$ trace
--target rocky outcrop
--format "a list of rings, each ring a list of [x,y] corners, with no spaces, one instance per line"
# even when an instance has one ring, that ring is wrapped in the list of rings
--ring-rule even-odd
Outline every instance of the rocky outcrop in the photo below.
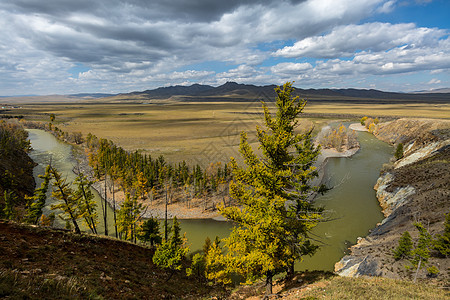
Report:
[[[395,278],[409,278],[412,273],[405,268],[406,261],[395,261],[392,252],[398,244],[398,240],[403,232],[409,231],[413,238],[417,240],[418,234],[414,226],[414,222],[419,221],[426,225],[430,234],[442,233],[445,214],[450,212],[450,121],[402,119],[388,123],[380,124],[375,136],[394,145],[400,143],[404,143],[404,157],[387,167],[379,178],[375,186],[377,196],[386,218],[365,238],[359,240],[357,244],[351,247],[350,254],[335,265],[335,271],[342,276],[381,276]],[[450,260],[433,257],[429,261],[443,271],[437,278],[443,282],[449,279],[449,273],[444,271],[450,269]],[[419,275],[423,278],[427,275],[423,269]]]
[[[409,185],[404,187],[400,187],[391,192],[388,191],[388,188],[394,179],[394,177],[391,173],[387,173],[380,176],[374,188],[377,192],[376,193],[377,198],[383,210],[383,214],[387,217],[397,208],[402,205],[407,201],[409,197],[415,193],[415,188]]]

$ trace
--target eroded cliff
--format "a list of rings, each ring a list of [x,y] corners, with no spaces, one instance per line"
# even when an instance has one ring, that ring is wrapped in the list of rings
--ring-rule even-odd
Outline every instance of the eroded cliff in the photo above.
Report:
[[[404,267],[409,263],[405,260],[395,261],[392,254],[393,249],[397,246],[401,234],[407,230],[411,233],[413,240],[417,240],[418,234],[414,226],[414,222],[421,221],[432,235],[442,233],[445,214],[450,212],[450,174],[449,170],[450,152],[450,121],[402,119],[382,124],[374,134],[380,139],[394,145],[402,142],[404,146],[404,157],[383,168],[382,173],[375,186],[377,196],[386,218],[365,238],[359,240],[357,244],[351,248],[351,254],[345,257],[335,265],[335,269],[338,274],[345,276],[357,276],[364,275],[397,278],[409,278],[413,274]],[[448,259],[432,257],[429,262],[441,269],[437,280],[444,282],[449,279],[448,271],[450,267],[450,263]],[[422,278],[426,278],[426,271],[422,270],[418,275]]]

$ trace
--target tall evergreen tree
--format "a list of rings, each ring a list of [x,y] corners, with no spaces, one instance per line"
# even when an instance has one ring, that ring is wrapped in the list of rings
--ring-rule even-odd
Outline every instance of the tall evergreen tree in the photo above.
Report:
[[[77,222],[81,215],[81,212],[78,206],[78,200],[70,186],[66,181],[56,169],[52,167],[50,172],[55,180],[53,184],[54,188],[51,195],[57,199],[62,201],[61,203],[51,206],[52,210],[57,209],[61,209],[66,217],[61,217],[68,222],[71,221],[77,234],[81,234],[81,232]]]
[[[323,209],[315,207],[308,199],[312,191],[321,191],[320,186],[311,186],[311,180],[319,175],[313,165],[316,160],[320,150],[314,146],[311,138],[312,130],[302,133],[296,133],[297,119],[307,102],[291,95],[294,89],[289,81],[281,88],[276,88],[276,115],[272,115],[267,105],[263,102],[265,128],[256,128],[262,156],[258,157],[249,144],[246,133],[241,133],[240,151],[246,166],[241,168],[233,157],[231,163],[234,179],[230,185],[230,194],[240,206],[220,207],[220,213],[236,224],[228,238],[224,239],[226,254],[222,255],[217,246],[212,248],[210,252],[214,257],[206,260],[221,267],[209,266],[209,278],[227,282],[226,273],[236,272],[245,277],[248,283],[265,276],[267,284],[267,293],[271,293],[273,276],[288,269],[304,255],[312,255],[318,247],[311,243],[308,234],[322,218]]]
[[[136,195],[131,198],[128,192],[125,199],[122,203],[120,208],[117,214],[117,224],[118,230],[121,235],[123,239],[132,241],[136,243],[138,221],[142,218],[141,213],[143,209],[142,204],[138,203]]]
[[[397,260],[410,257],[413,248],[413,244],[411,236],[408,231],[405,231],[399,240],[399,243],[393,253],[394,254],[394,258]]]
[[[179,223],[174,216],[173,222],[170,239],[163,240],[162,244],[159,245],[153,257],[153,262],[158,266],[164,269],[167,269],[171,271],[168,280],[169,280],[175,271],[181,269],[182,265],[181,263],[184,258],[189,250],[189,248],[184,246],[184,242],[180,234],[181,229]]]
[[[444,225],[444,230],[443,235],[439,234],[436,236],[436,240],[433,242],[434,246],[435,249],[439,251],[440,254],[446,257],[450,256],[450,211],[446,216],[445,222]]]
[[[159,226],[159,222],[157,218],[152,217],[145,221],[144,221],[142,225],[140,231],[140,235],[137,237],[141,240],[145,242],[149,242],[151,246],[153,246],[161,243],[162,239]]]
[[[94,199],[94,195],[89,188],[92,186],[93,182],[87,179],[88,178],[81,173],[75,179],[74,183],[77,187],[77,190],[75,192],[75,196],[78,200],[78,207],[80,211],[81,216],[84,220],[84,222],[89,228],[93,233],[97,234],[97,229],[98,219],[97,206]]]
[[[32,197],[27,198],[30,203],[27,209],[27,213],[25,217],[26,221],[33,224],[37,224],[41,217],[42,213],[42,209],[44,208],[47,197],[47,193],[49,185],[51,178],[50,169],[51,171],[51,167],[49,164],[46,168],[44,175],[39,175],[43,180],[40,187],[36,189]]]

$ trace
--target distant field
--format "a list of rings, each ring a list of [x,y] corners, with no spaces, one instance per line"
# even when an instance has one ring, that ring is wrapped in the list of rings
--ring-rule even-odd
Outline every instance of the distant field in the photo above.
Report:
[[[89,132],[103,138],[109,139],[128,150],[142,150],[155,156],[163,155],[169,160],[174,162],[185,160],[190,164],[200,163],[204,164],[217,161],[228,161],[231,156],[238,156],[239,135],[242,130],[249,132],[249,139],[255,141],[255,125],[262,125],[261,104],[257,102],[249,103],[189,103],[173,102],[168,105],[128,103],[91,103],[29,104],[21,104],[21,108],[2,111],[1,115],[23,115],[29,120],[48,121],[50,112],[56,114],[56,125],[66,132],[80,131],[85,135]],[[302,119],[299,130],[308,129],[314,126],[316,131],[324,124],[333,120],[354,116],[354,120],[363,115],[377,116],[447,118],[450,114],[450,104],[433,105],[419,104],[378,104],[377,105],[336,103],[337,104],[309,103],[304,111],[315,118]],[[320,118],[321,114],[325,114],[328,118]]]
[[[406,117],[414,117],[429,118],[446,119],[450,119],[450,103],[436,104],[419,103],[409,104],[404,104],[400,103],[394,104],[370,104],[340,103],[334,104],[326,103],[314,103],[306,107],[305,112],[311,113],[332,114],[338,115],[341,114],[347,114],[359,116],[369,115],[370,116]]]

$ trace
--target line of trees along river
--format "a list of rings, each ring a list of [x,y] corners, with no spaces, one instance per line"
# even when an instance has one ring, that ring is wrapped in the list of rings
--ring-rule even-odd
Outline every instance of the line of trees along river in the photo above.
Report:
[[[335,220],[319,224],[313,231],[319,241],[323,244],[320,250],[312,257],[306,257],[303,262],[296,264],[296,270],[315,269],[332,270],[334,265],[344,254],[349,245],[355,243],[357,238],[365,236],[383,218],[373,187],[378,177],[381,165],[389,160],[392,155],[392,147],[376,139],[370,134],[361,132],[357,134],[362,149],[351,158],[332,158],[327,162],[325,181],[334,188],[324,195],[316,198],[317,204],[325,206]],[[51,158],[53,166],[66,177],[70,183],[77,177],[72,171],[76,163],[71,154],[71,146],[59,141],[51,134],[42,130],[29,129],[29,137],[33,151],[29,154],[38,165],[34,170],[34,174],[38,187],[42,180],[37,176],[43,173]],[[232,226],[230,223],[206,219],[193,219],[189,220],[180,220],[182,231],[186,233],[191,252],[200,250],[207,235],[213,240],[216,236],[223,237],[228,235]],[[114,225],[112,208],[108,207],[108,222],[110,235],[114,234]],[[95,190],[93,190],[98,207],[99,220],[103,220],[102,210],[100,208],[101,198]],[[51,206],[56,201],[49,197],[43,212],[47,215],[51,213]],[[56,226],[63,227],[64,222],[56,218]],[[105,232],[100,221],[98,231]]]

